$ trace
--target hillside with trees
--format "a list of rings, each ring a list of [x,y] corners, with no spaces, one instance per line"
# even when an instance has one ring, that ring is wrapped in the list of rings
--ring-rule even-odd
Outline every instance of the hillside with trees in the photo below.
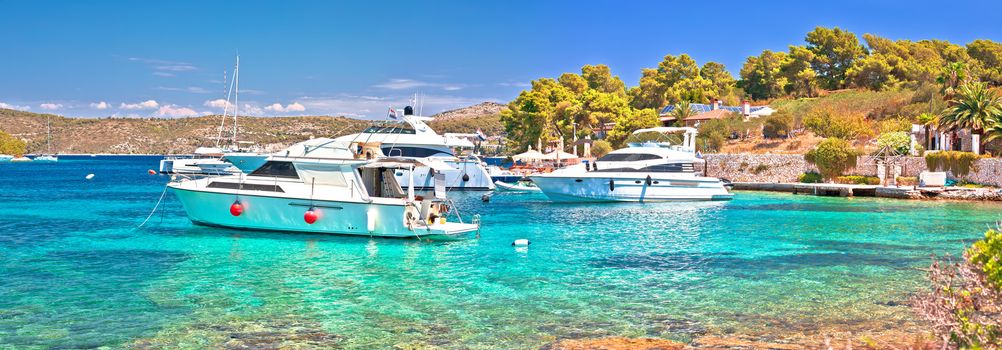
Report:
[[[577,73],[566,73],[556,78],[538,78],[502,111],[501,120],[513,149],[522,150],[540,140],[547,141],[562,139],[569,145],[575,124],[579,139],[591,134],[604,123],[617,123],[606,139],[616,146],[621,146],[626,136],[635,129],[659,125],[658,112],[667,105],[685,106],[689,103],[707,103],[717,98],[727,105],[737,105],[743,100],[752,100],[754,104],[769,104],[778,111],[770,117],[746,120],[738,116],[701,123],[697,145],[703,152],[751,152],[804,153],[826,138],[845,139],[854,147],[873,149],[878,148],[878,139],[897,140],[915,124],[934,125],[945,131],[968,127],[987,140],[1002,138],[1002,112],[998,89],[1002,82],[1002,44],[989,40],[978,40],[962,45],[940,40],[894,40],[871,34],[858,35],[842,29],[818,27],[805,35],[803,44],[789,46],[787,51],[764,50],[759,55],[748,57],[735,79],[721,63],[707,62],[700,64],[687,54],[665,55],[657,67],[643,69],[637,86],[628,86],[605,65],[586,65]],[[990,152],[999,153],[998,141],[984,145]],[[688,113],[688,108],[675,108],[676,113]]]
[[[199,146],[213,145],[218,135],[220,116],[209,116],[171,119],[157,118],[69,118],[57,115],[41,114],[0,108],[0,130],[14,139],[25,142],[26,154],[45,150],[47,120],[51,122],[53,152],[66,153],[166,154],[189,153]],[[314,137],[331,137],[360,131],[372,122],[341,117],[313,116],[307,117],[240,117],[238,138],[243,141],[251,141],[270,150]],[[229,137],[230,120],[224,136]]]

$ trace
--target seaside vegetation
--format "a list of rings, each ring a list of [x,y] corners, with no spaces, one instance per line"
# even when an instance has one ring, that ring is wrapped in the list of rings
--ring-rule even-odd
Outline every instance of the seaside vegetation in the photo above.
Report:
[[[807,172],[800,175],[798,181],[802,183],[821,183],[825,181],[820,174],[816,172]]]
[[[971,152],[953,151],[939,151],[937,152],[929,152],[924,155],[927,168],[933,171],[949,171],[956,176],[961,177],[966,176],[973,169],[975,161],[984,157]]]
[[[501,121],[512,149],[521,150],[540,141],[548,142],[563,138],[567,145],[573,138],[573,124],[577,125],[578,138],[604,130],[613,147],[621,147],[626,135],[636,129],[662,124],[658,117],[662,108],[671,105],[676,107],[666,120],[677,126],[692,112],[684,107],[692,103],[708,103],[717,98],[727,105],[738,105],[743,99],[770,104],[781,116],[759,120],[761,134],[746,130],[732,122],[702,122],[697,146],[704,152],[720,152],[730,140],[741,142],[751,138],[790,138],[809,132],[823,138],[836,137],[845,139],[863,147],[873,147],[877,136],[890,132],[907,131],[912,123],[939,127],[940,131],[973,126],[983,136],[983,142],[1002,137],[1002,117],[993,111],[1002,110],[997,90],[1002,84],[1002,43],[979,39],[963,46],[942,40],[894,40],[871,34],[858,35],[840,28],[818,27],[805,35],[803,43],[789,46],[785,51],[766,50],[745,60],[737,77],[732,77],[723,65],[716,62],[699,63],[687,54],[665,55],[656,67],[642,69],[637,86],[628,86],[605,65],[586,65],[577,73],[566,73],[557,78],[541,78],[532,82],[532,88],[524,91],[502,111]],[[1000,144],[994,143],[989,151],[1000,151]],[[605,130],[609,123],[616,123],[612,130]],[[963,118],[943,117],[953,114]]]
[[[997,228],[987,230],[983,239],[977,241],[965,251],[960,261],[954,261],[948,257],[942,260],[934,260],[928,271],[928,277],[931,283],[930,289],[913,300],[913,306],[918,313],[928,320],[938,335],[956,348],[994,350],[1002,349],[1002,306],[1002,232]]]
[[[19,157],[24,155],[26,150],[26,146],[25,142],[6,133],[0,130],[0,154],[5,155],[10,155]]]
[[[895,152],[901,155],[908,154],[911,147],[911,137],[907,132],[901,131],[892,131],[881,134],[877,139],[877,146],[882,149],[886,148]]]
[[[818,168],[820,176],[824,179],[830,181],[839,176],[849,169],[855,168],[860,152],[855,149],[849,141],[834,137],[830,137],[819,143],[814,149],[807,152],[804,157],[807,162],[814,165]]]

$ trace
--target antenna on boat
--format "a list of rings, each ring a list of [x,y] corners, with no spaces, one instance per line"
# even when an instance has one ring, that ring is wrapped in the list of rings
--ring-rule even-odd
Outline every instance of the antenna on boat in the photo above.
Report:
[[[233,131],[232,140],[233,146],[238,148],[237,143],[237,134],[238,130],[237,125],[237,119],[239,107],[239,54],[237,54],[236,59],[236,64],[234,76],[235,82],[235,104],[233,120]]]
[[[224,76],[223,82],[224,86],[224,91],[226,91],[226,99],[224,103],[224,112],[221,118],[221,122],[218,130],[218,134],[216,140],[215,145],[218,149],[221,139],[222,141],[222,136],[228,111],[230,97],[233,92],[233,83],[234,82],[230,81],[229,89],[226,90],[227,72],[224,68],[223,76]]]

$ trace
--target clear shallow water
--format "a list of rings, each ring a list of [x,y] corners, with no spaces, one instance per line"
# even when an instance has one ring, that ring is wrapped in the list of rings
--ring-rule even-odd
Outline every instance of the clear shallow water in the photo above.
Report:
[[[685,340],[704,333],[776,334],[828,327],[851,330],[897,326],[913,319],[904,301],[924,283],[921,268],[928,265],[930,254],[956,253],[1002,215],[1002,207],[990,204],[831,198],[740,192],[732,202],[643,204],[552,204],[535,195],[495,195],[490,203],[480,203],[479,194],[457,195],[465,214],[481,213],[484,224],[482,237],[446,242],[237,231],[191,225],[172,195],[144,229],[134,230],[154,205],[167,179],[145,174],[158,160],[150,157],[61,158],[58,164],[0,164],[0,348],[173,347],[217,347],[236,342],[259,344],[336,344],[348,348],[381,348],[410,345],[449,348],[535,348],[556,339],[615,335],[664,337]],[[522,251],[509,245],[516,238],[530,238],[532,246]]]

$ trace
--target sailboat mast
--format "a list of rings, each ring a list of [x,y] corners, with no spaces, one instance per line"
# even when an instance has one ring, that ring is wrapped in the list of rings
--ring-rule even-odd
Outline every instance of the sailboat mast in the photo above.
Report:
[[[235,102],[233,122],[233,128],[232,143],[234,148],[238,150],[237,141],[237,134],[238,130],[237,123],[237,119],[239,107],[239,55],[237,55],[236,62],[236,66],[234,75],[235,83]]]

